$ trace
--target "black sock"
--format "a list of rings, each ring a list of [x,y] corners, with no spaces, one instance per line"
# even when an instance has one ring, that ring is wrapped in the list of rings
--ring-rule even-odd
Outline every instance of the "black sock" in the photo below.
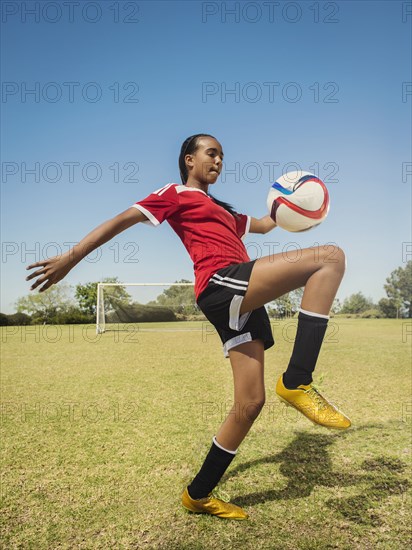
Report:
[[[283,375],[283,383],[287,389],[296,389],[300,384],[309,385],[312,381],[312,374],[315,368],[317,360],[327,327],[328,322],[328,318],[320,317],[316,315],[308,315],[300,311],[298,318],[298,325],[296,337],[292,354],[287,370]]]
[[[193,499],[199,499],[207,496],[215,487],[218,483],[235,456],[235,452],[229,452],[220,448],[213,441],[212,445],[200,470],[192,482],[188,487],[189,496]]]

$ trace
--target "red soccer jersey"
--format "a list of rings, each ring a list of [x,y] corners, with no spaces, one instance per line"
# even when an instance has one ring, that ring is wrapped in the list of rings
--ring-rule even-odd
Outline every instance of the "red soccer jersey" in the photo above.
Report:
[[[250,224],[250,217],[242,214],[236,218],[216,203],[202,190],[173,183],[171,183],[154,192],[144,199],[132,205],[146,215],[150,223],[156,226],[166,220],[181,239],[194,264],[195,280],[195,291],[196,299],[206,287],[211,276],[218,270],[229,265],[249,261],[250,259],[241,238],[248,233]]]

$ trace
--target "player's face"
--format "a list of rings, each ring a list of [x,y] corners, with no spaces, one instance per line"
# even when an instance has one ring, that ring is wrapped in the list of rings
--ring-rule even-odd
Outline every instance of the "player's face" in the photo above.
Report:
[[[207,137],[199,138],[197,150],[191,155],[187,155],[187,164],[191,167],[190,174],[194,179],[200,183],[209,184],[215,183],[221,172],[223,159],[224,156],[221,144],[215,139]]]

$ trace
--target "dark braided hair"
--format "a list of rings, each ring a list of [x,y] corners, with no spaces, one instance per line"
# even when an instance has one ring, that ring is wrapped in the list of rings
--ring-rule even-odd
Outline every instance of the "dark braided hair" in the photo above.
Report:
[[[192,154],[196,152],[200,138],[205,137],[209,137],[215,139],[217,139],[213,136],[205,133],[197,134],[188,137],[182,144],[180,153],[179,158],[179,168],[181,180],[184,185],[186,184],[188,176],[188,171],[185,160],[185,156],[188,154]],[[222,207],[234,216],[237,217],[237,214],[232,205],[220,200],[209,194],[210,198],[218,205]]]

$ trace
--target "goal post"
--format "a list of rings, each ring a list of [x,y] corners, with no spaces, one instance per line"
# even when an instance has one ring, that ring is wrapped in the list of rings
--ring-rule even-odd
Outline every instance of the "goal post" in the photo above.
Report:
[[[190,311],[194,312],[198,310],[194,295],[194,283],[190,282],[158,283],[122,283],[98,282],[97,287],[96,324],[96,333],[100,334],[105,332],[109,323],[115,323],[120,321],[109,320],[108,317],[116,318],[115,304],[122,314],[116,316],[122,318],[121,323],[133,322],[133,312],[136,314],[136,309],[141,316],[142,312],[156,313],[156,309],[171,311],[175,315],[181,315],[183,311]],[[116,297],[116,287],[123,290],[121,298]],[[192,291],[184,292],[183,287],[192,287]],[[182,287],[182,291],[178,289],[175,287]],[[124,301],[127,295],[128,302]],[[133,291],[133,295],[128,294]]]

